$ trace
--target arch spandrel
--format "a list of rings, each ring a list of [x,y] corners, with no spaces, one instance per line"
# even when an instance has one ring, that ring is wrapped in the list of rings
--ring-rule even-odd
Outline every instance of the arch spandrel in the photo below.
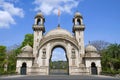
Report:
[[[45,44],[49,43],[54,41],[54,42],[58,41],[63,42],[61,41],[66,41],[66,42],[71,44],[77,48],[75,49],[78,49],[79,51],[80,47],[78,44],[78,43],[75,38],[72,38],[66,35],[54,35],[56,36],[51,36],[45,37],[40,41],[38,49],[42,48]]]
[[[74,38],[71,38],[72,37],[66,36],[65,35],[63,36],[63,35],[57,35],[57,36],[49,36],[49,37],[44,38],[41,40],[38,48],[37,58],[40,54],[40,50],[43,49],[45,47],[47,48],[47,44],[49,44],[50,43],[50,50],[52,50],[54,47],[59,46],[63,47],[66,50],[66,54],[68,58],[68,54],[69,52],[67,52],[68,51],[68,47],[67,46],[69,44],[76,49],[79,52],[80,48],[77,42]],[[48,55],[51,56],[51,54]],[[51,53],[50,51],[49,53]],[[70,49],[69,49],[70,50]]]

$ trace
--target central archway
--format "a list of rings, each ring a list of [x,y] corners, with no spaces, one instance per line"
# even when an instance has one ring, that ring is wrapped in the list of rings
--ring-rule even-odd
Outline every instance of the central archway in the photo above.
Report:
[[[67,62],[67,66],[68,64],[66,71],[66,73],[64,74],[73,75],[77,73],[79,73],[79,61],[81,61],[79,54],[79,48],[80,48],[76,42],[75,43],[73,38],[73,40],[70,39],[72,38],[68,36],[64,36],[58,35],[59,36],[49,37],[45,37],[45,38],[41,40],[41,44],[40,44],[38,49],[39,49],[37,56],[37,63],[40,68],[39,71],[40,69],[40,74],[50,75],[51,73],[51,71],[50,64],[54,49],[59,47],[63,49],[65,53],[65,55]],[[61,55],[63,55],[62,53]]]
[[[66,50],[63,46],[59,45],[55,46],[51,49],[51,55],[49,61],[49,74],[52,75],[68,75],[69,73],[69,64],[67,56]]]

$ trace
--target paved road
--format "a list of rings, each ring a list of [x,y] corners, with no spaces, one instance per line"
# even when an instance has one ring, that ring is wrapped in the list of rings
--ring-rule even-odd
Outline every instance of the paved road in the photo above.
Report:
[[[38,76],[40,75],[34,76],[26,76],[18,75],[16,76],[4,76],[0,77],[0,80],[120,80],[120,78],[116,78],[108,76],[104,76],[98,75],[100,76],[94,75],[83,75],[75,76],[61,75],[56,75],[42,76]]]

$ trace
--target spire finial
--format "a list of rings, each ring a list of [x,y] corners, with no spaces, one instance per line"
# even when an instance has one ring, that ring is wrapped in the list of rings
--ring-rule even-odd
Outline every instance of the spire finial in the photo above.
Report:
[[[89,45],[91,43],[89,40]]]
[[[60,13],[60,8],[58,8],[58,27],[60,27],[60,17],[61,11]]]
[[[58,24],[57,28],[60,28],[60,24]]]
[[[60,27],[60,24],[58,24],[58,27]]]

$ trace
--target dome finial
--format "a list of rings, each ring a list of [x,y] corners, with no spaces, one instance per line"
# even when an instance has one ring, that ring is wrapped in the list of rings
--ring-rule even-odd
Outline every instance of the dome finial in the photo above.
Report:
[[[34,17],[36,18],[40,17],[44,18],[43,14],[40,9],[37,13],[38,14]]]
[[[59,29],[60,28],[60,24],[58,24],[57,28]]]
[[[75,13],[74,17],[82,17],[81,13],[77,10]]]
[[[60,27],[60,24],[58,24],[58,27]]]
[[[92,41],[89,41],[89,45],[91,42]]]
[[[39,9],[38,14],[42,14],[42,11],[40,10]]]

